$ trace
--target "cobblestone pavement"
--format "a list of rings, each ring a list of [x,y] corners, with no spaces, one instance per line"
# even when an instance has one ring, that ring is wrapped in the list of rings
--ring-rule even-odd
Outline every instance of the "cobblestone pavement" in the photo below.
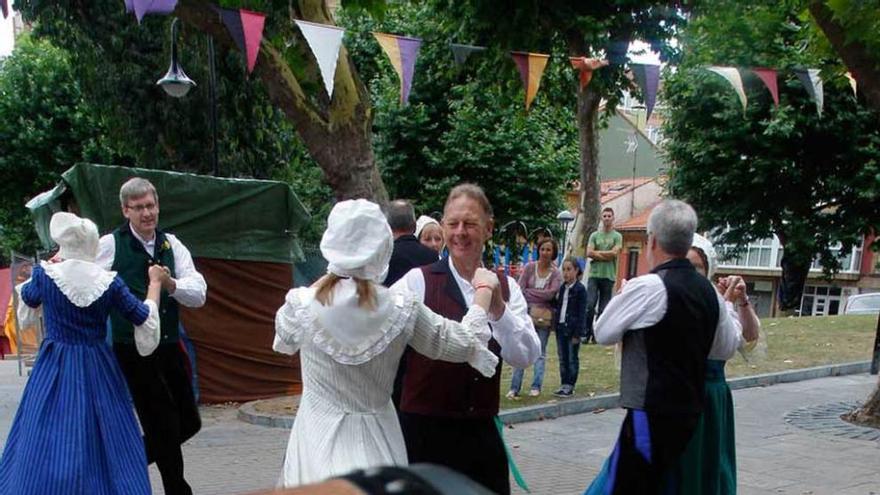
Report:
[[[735,391],[739,493],[746,495],[790,494],[807,495],[880,495],[880,441],[852,438],[858,430],[853,430],[845,423],[836,424],[833,417],[840,404],[862,401],[877,383],[877,378],[866,375],[828,378]],[[214,406],[203,408],[204,429],[184,446],[187,477],[197,495],[234,494],[273,486],[280,470],[289,430],[252,425],[239,421],[233,407]],[[622,419],[620,409],[518,425],[504,432],[523,474],[534,494],[580,494],[595,475],[610,450]],[[4,442],[26,380],[18,377],[13,363],[0,361],[0,442]],[[155,494],[163,494],[157,470],[150,468]],[[852,434],[839,435],[846,429]],[[524,493],[515,487],[514,493]]]

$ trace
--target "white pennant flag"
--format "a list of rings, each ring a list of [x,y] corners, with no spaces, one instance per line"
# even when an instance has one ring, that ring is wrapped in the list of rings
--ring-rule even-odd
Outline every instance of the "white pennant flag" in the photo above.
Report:
[[[344,33],[344,29],[335,26],[312,23],[306,21],[296,20],[295,22],[299,27],[317,61],[328,96],[332,99],[335,72]]]
[[[819,116],[822,117],[824,102],[824,97],[823,82],[820,76],[820,71],[817,69],[804,69],[800,70],[796,70],[795,73],[802,83],[808,93],[815,102]]]
[[[744,89],[740,73],[736,68],[729,67],[709,66],[707,70],[711,71],[725,78],[729,82],[736,92],[742,104],[744,113],[746,111],[747,103],[747,98]]]

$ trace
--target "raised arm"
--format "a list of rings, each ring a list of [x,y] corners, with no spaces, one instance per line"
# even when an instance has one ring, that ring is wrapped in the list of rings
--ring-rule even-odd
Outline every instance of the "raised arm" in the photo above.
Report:
[[[140,355],[145,356],[149,355],[155,350],[159,343],[161,335],[161,326],[158,309],[161,290],[161,279],[163,272],[160,266],[151,266],[148,272],[149,282],[145,301],[138,300],[130,291],[125,283],[118,276],[111,284],[112,298],[112,304],[122,316],[134,325],[134,336],[136,349]]]
[[[302,301],[300,291],[314,291],[314,289],[298,288],[289,291],[286,296],[284,305],[276,312],[275,323],[275,335],[273,343],[273,350],[277,352],[291,355],[296,353],[301,346],[307,320],[307,307]]]
[[[614,344],[621,341],[626,331],[649,327],[660,321],[666,313],[667,305],[667,297],[665,287],[660,277],[654,274],[650,274],[633,279],[627,283],[619,294],[611,299],[596,324],[595,329],[595,338],[597,343],[605,345]]]
[[[202,307],[205,303],[207,287],[204,277],[196,269],[190,252],[174,235],[167,235],[170,244],[174,254],[176,278],[167,276],[163,283],[164,287],[174,299],[184,306],[194,308]]]
[[[486,347],[491,335],[488,325],[487,310],[490,304],[493,290],[497,289],[497,277],[487,270],[479,269],[474,279],[475,292],[474,303],[469,309],[461,323],[446,319],[434,313],[411,294],[416,313],[413,334],[409,344],[418,352],[432,359],[454,362],[466,362],[486,377],[494,376],[499,359]],[[493,284],[491,277],[495,277]]]
[[[494,293],[490,310],[490,322],[492,329],[492,335],[501,347],[501,357],[511,365],[518,368],[526,368],[535,362],[540,354],[540,342],[528,312],[527,304],[522,292],[512,278],[508,277],[508,283],[510,291],[510,300],[505,303],[499,290]]]

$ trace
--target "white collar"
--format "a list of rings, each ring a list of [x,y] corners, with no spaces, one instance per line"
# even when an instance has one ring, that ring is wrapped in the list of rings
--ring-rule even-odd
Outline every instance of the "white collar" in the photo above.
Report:
[[[136,239],[146,246],[155,244],[157,237],[155,230],[154,232],[153,238],[149,240],[145,240],[129,223],[129,229]]]
[[[343,279],[333,288],[332,303],[326,307],[314,299],[315,289],[310,289],[302,302],[315,322],[314,342],[318,348],[342,364],[361,364],[381,353],[409,324],[418,300],[411,294],[402,294],[394,293],[384,287],[374,284],[376,295],[376,306],[373,310],[359,307],[356,284],[352,279]]]
[[[116,275],[116,272],[105,270],[95,263],[73,259],[55,263],[40,262],[42,267],[49,278],[53,280],[60,290],[73,305],[82,308],[88,307],[98,299],[108,290]]]

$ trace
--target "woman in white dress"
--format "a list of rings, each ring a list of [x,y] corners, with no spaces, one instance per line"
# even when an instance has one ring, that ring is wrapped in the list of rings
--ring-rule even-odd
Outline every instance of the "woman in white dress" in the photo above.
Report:
[[[485,269],[478,269],[472,282],[477,290],[474,303],[460,323],[442,318],[429,310],[415,295],[407,292],[392,292],[377,283],[384,279],[393,246],[392,233],[378,205],[364,199],[339,202],[330,213],[320,247],[328,264],[328,273],[311,287],[291,289],[276,316],[276,335],[273,347],[276,351],[291,354],[300,351],[303,392],[290,437],[279,485],[288,487],[317,481],[357,469],[383,465],[407,465],[406,448],[391,397],[397,366],[407,345],[428,357],[453,362],[467,362],[487,378],[495,374],[498,358],[486,347],[491,336],[486,312],[498,283],[497,275]]]

